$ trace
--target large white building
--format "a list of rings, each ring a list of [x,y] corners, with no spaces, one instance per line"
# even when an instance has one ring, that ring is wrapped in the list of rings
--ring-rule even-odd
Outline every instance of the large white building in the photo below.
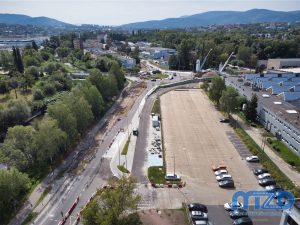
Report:
[[[247,74],[238,79],[237,77],[228,77],[225,79],[226,85],[231,85],[243,96],[245,96],[249,101],[254,93],[258,96],[258,106],[257,110],[260,122],[264,125],[264,127],[285,143],[291,149],[300,156],[300,108],[299,104],[300,98],[300,79],[299,74],[279,72],[272,71],[272,73],[260,74]]]

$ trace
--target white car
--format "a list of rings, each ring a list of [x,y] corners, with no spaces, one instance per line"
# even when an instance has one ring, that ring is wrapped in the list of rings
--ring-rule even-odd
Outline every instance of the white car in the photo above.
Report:
[[[271,175],[268,173],[264,173],[260,175],[258,175],[258,179],[269,178],[271,178]]]
[[[232,178],[233,177],[229,174],[222,174],[218,176],[216,176],[216,180],[218,181],[222,181],[223,180]]]
[[[239,202],[234,202],[236,203],[230,202],[229,203],[225,203],[224,205],[224,209],[227,211],[232,211],[236,209],[241,209],[243,208],[243,204]]]
[[[262,97],[265,98],[269,98],[271,96],[267,94],[262,94]]]
[[[181,179],[181,177],[179,175],[175,174],[168,174],[165,176],[165,180],[170,181],[180,181]]]
[[[258,156],[248,156],[247,158],[246,156],[246,161],[251,162],[259,162],[259,160]]]
[[[215,175],[218,176],[222,174],[228,174],[228,171],[226,170],[219,170],[215,172]]]

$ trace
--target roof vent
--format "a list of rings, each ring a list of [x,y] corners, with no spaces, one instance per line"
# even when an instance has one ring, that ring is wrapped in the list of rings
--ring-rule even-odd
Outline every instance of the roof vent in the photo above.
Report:
[[[296,114],[299,113],[295,110],[286,110],[287,113],[292,114]]]

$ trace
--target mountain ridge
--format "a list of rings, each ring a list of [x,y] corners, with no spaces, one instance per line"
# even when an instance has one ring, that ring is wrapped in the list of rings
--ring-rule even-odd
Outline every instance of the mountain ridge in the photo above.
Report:
[[[0,23],[8,24],[13,25],[27,25],[42,26],[61,27],[67,27],[76,26],[68,23],[67,23],[51,18],[42,16],[38,17],[33,17],[21,14],[15,14],[1,13],[0,16]]]
[[[271,22],[293,22],[300,21],[300,10],[296,11],[291,11],[287,12],[281,11],[276,11],[264,9],[253,9],[245,11],[212,11],[181,17],[173,18],[169,18],[161,20],[152,20],[148,21],[125,24],[120,26],[121,28],[136,29],[168,29],[177,28],[196,27],[212,25],[242,24],[256,23]]]

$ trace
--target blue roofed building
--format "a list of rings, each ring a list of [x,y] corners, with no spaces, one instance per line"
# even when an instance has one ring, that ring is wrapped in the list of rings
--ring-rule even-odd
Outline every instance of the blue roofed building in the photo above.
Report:
[[[263,124],[266,129],[272,133],[292,150],[300,156],[300,90],[299,79],[300,81],[299,73],[294,73],[290,71],[286,72],[282,71],[270,71],[263,74],[249,74],[238,76],[227,76],[225,79],[225,83],[235,88],[241,96],[245,96],[249,101],[255,93],[258,97],[258,105],[257,109],[259,121]]]

